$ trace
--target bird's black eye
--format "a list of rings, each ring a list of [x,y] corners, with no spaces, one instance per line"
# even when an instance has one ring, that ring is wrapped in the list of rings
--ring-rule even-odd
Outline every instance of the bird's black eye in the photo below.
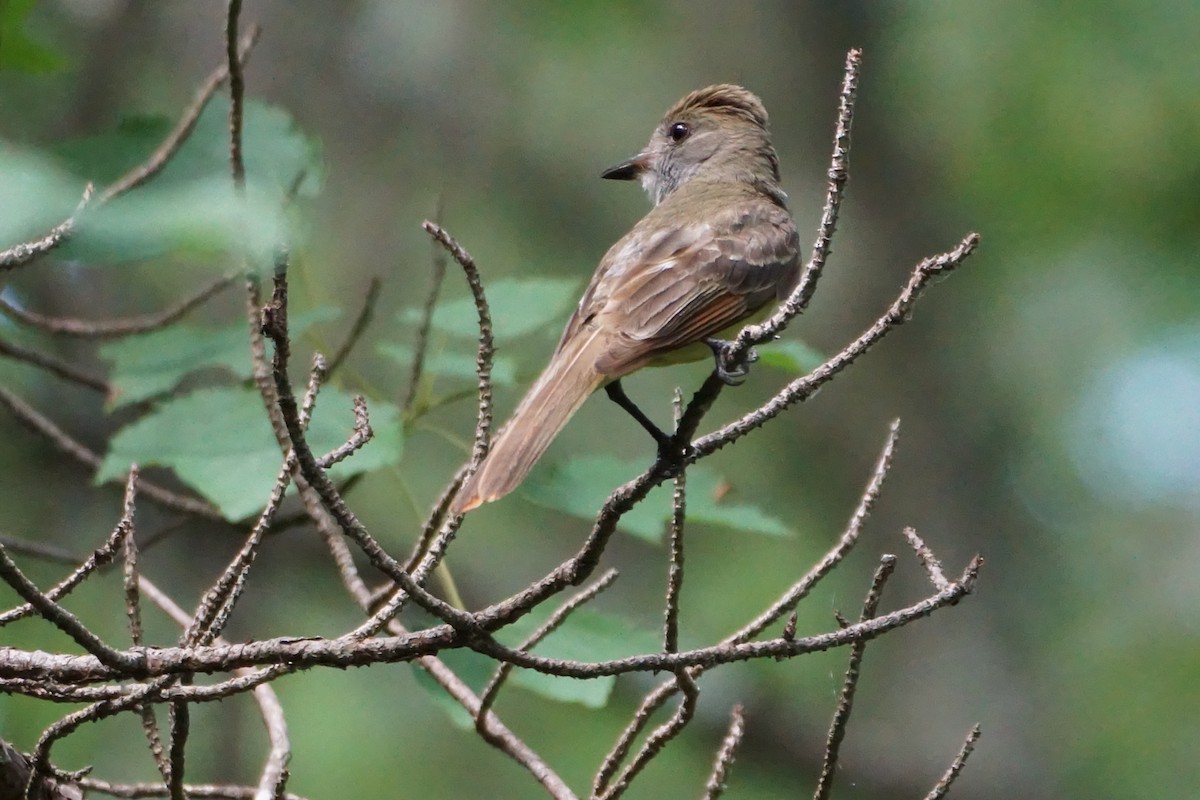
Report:
[[[668,130],[668,134],[672,141],[677,143],[683,141],[690,134],[691,130],[690,126],[684,122],[676,122],[671,124]]]

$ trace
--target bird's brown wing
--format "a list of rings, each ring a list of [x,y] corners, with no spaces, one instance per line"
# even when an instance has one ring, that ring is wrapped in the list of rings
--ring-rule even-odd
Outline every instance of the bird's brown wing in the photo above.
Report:
[[[636,268],[627,269],[610,288],[600,324],[612,329],[610,349],[595,362],[602,374],[622,375],[659,356],[723,331],[792,289],[798,271],[798,241],[794,225],[784,209],[765,205],[746,210],[728,224],[702,224],[685,227],[669,242],[671,249],[649,248]]]

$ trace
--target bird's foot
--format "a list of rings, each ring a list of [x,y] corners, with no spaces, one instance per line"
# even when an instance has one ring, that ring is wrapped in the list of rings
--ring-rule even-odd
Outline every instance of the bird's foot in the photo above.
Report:
[[[743,351],[735,360],[730,353],[734,342],[713,337],[708,337],[703,340],[713,352],[716,374],[725,384],[733,386],[740,385],[748,373],[750,364],[758,360],[758,353],[752,348]]]

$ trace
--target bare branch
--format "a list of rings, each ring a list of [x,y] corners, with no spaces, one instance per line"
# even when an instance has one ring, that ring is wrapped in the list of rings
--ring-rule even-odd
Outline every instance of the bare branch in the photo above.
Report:
[[[463,268],[477,310],[480,335],[477,359],[478,393],[478,412],[471,462],[476,468],[488,451],[492,421],[492,396],[491,373],[494,350],[491,316],[477,267],[469,253],[452,237],[436,223],[426,220],[421,226],[442,245]]]
[[[0,355],[36,367],[67,381],[101,393],[107,396],[112,391],[108,383],[85,372],[68,363],[40,352],[0,339]]]
[[[235,188],[240,191],[244,190],[245,180],[245,168],[242,151],[242,141],[244,86],[242,70],[238,49],[238,32],[239,18],[242,4],[240,0],[228,0],[225,28],[226,58],[230,96],[229,134],[230,144],[230,166]]]
[[[77,220],[91,201],[95,187],[89,182],[84,189],[82,197],[73,213],[64,221],[50,230],[46,235],[36,240],[19,244],[0,252],[0,272],[17,268],[54,249],[63,243],[72,233]]]
[[[913,548],[920,562],[925,569],[934,587],[939,590],[943,589],[949,583],[945,576],[940,562],[912,527],[907,527],[902,531],[905,537]]]
[[[907,285],[885,313],[866,331],[836,355],[808,374],[792,381],[769,401],[756,410],[695,441],[689,460],[694,461],[704,457],[738,439],[750,431],[761,426],[793,404],[808,399],[821,387],[881,340],[896,327],[907,320],[916,302],[934,279],[955,269],[974,251],[980,240],[979,235],[972,233],[966,237],[953,249],[945,253],[924,259],[914,268]]]
[[[140,669],[142,659],[134,654],[117,651],[106,644],[73,615],[36,587],[19,569],[9,556],[4,548],[0,545],[0,576],[45,619],[64,632],[106,667],[134,674]]]
[[[446,271],[445,250],[439,241],[432,244],[432,267],[433,273],[430,290],[423,305],[420,324],[417,333],[412,366],[406,395],[402,404],[402,414],[406,419],[413,410],[423,373],[424,365],[428,349],[433,316]],[[439,198],[438,207],[432,222],[439,226],[442,222],[442,200]]]
[[[614,800],[622,796],[632,781],[644,768],[669,742],[681,733],[694,716],[699,697],[699,693],[694,680],[686,670],[680,669],[675,674],[678,689],[683,695],[683,699],[671,718],[650,734],[643,746],[616,780],[610,785],[601,782],[599,774],[593,784],[593,796],[599,800]]]
[[[832,790],[834,774],[837,766],[840,748],[853,706],[854,697],[861,673],[861,665],[868,640],[860,640],[853,644],[835,712],[831,722],[824,750],[823,765],[814,794],[814,800],[827,800]],[[875,617],[884,586],[896,566],[896,556],[884,555],[875,573],[860,615],[860,623]]]
[[[670,548],[668,579],[664,616],[664,651],[669,652],[678,652],[679,598],[682,589],[684,560],[684,527],[686,512],[686,472],[681,469],[674,479],[674,486],[672,498],[672,518],[669,526]],[[677,387],[674,399],[677,432],[678,431],[682,413],[682,395]]]
[[[810,259],[804,268],[797,286],[784,304],[769,318],[761,324],[745,326],[735,339],[736,347],[743,348],[768,341],[782,331],[793,318],[804,311],[813,295],[830,251],[848,176],[848,163],[851,131],[861,66],[862,50],[855,48],[847,53],[839,104],[833,149],[828,176],[827,192],[820,224]]]
[[[169,326],[231,284],[235,276],[224,276],[208,284],[190,296],[157,313],[123,319],[93,321],[45,316],[18,307],[0,298],[0,312],[16,321],[51,334],[82,338],[114,338],[150,332]]]
[[[137,478],[137,470],[136,465],[131,468],[127,483],[125,499],[125,512],[115,528],[103,545],[91,553],[69,576],[46,592],[45,597],[52,602],[57,601],[68,594],[99,568],[111,562],[115,554],[132,532],[132,506]],[[0,614],[0,627],[17,620],[31,615],[37,610],[31,602]]]
[[[78,780],[79,787],[113,797],[134,799],[168,797],[168,791],[164,784],[148,783],[115,783],[89,778]],[[182,788],[187,796],[196,800],[256,800],[260,795],[259,788],[227,784],[184,784]],[[307,800],[302,796],[287,792],[277,796],[282,800]]]
[[[382,284],[378,277],[372,277],[362,304],[343,343],[336,351],[328,363],[328,373],[333,374],[338,370],[348,357],[369,325],[381,290]]]
[[[703,800],[717,800],[724,792],[728,778],[728,774],[745,731],[744,711],[742,705],[735,705],[732,711],[730,725],[726,735],[717,754],[712,771],[706,785],[706,790]]]
[[[159,173],[174,156],[193,131],[201,114],[216,90],[230,78],[229,65],[225,63],[215,69],[197,91],[192,101],[182,114],[175,127],[145,163],[135,168],[104,190],[99,200],[100,204],[107,202],[141,185]],[[236,63],[240,66],[245,64],[261,32],[261,28],[255,24],[250,26],[240,44]]]
[[[575,609],[592,599],[607,588],[618,576],[616,569],[610,569],[592,584],[579,592],[558,608],[550,617],[519,645],[519,650],[529,651],[561,626]],[[483,733],[487,714],[512,669],[512,664],[502,663],[479,694],[479,708],[475,715],[476,729]]]
[[[966,761],[972,752],[975,744],[981,734],[980,724],[976,724],[968,733],[959,752],[950,766],[936,785],[927,796],[925,800],[940,800],[944,798],[964,767]]]
[[[0,385],[0,405],[9,410],[15,418],[29,429],[47,439],[56,449],[93,470],[99,467],[103,460],[99,455],[71,437],[41,413]],[[175,493],[142,479],[139,484],[139,492],[145,497],[166,508],[213,521],[225,521],[220,512],[206,502]]]

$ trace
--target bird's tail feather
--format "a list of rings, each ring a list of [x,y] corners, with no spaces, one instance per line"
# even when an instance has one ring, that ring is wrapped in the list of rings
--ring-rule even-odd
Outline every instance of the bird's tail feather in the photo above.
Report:
[[[554,438],[589,396],[607,380],[595,369],[595,361],[599,351],[596,333],[565,342],[521,402],[506,425],[499,431],[485,459],[459,491],[450,509],[451,513],[463,513],[508,494],[521,483]]]

